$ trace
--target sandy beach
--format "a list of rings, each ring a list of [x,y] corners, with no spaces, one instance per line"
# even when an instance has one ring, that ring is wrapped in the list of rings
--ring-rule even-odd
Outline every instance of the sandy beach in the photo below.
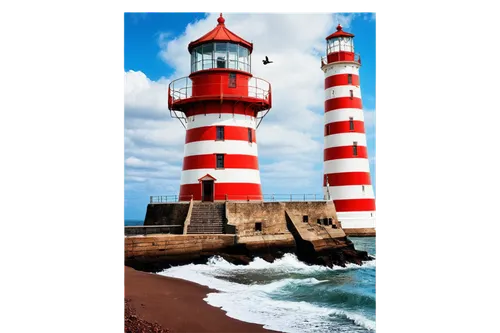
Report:
[[[229,332],[233,333],[240,332],[277,332],[264,329],[262,325],[247,323],[228,317],[223,310],[209,305],[203,300],[208,293],[216,291],[188,281],[166,277],[154,274],[137,271],[129,267],[125,267],[125,298],[126,302],[125,325],[125,332],[188,332],[192,333],[203,332]]]

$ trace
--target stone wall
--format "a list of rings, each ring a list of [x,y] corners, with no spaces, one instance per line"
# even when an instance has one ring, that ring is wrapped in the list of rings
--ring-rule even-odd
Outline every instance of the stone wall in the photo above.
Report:
[[[301,220],[305,215],[310,223],[316,223],[318,219],[331,218],[335,224],[337,220],[335,208],[332,202],[315,202],[228,202],[226,205],[226,215],[228,223],[236,227],[237,235],[243,237],[262,235],[289,234],[286,223],[285,210],[290,214],[300,216]],[[261,223],[261,231],[256,231],[256,223]]]
[[[299,214],[292,214],[286,211],[287,215],[288,228],[291,230],[295,237],[296,242],[304,241],[310,243],[313,247],[309,251],[319,252],[326,249],[331,249],[345,246],[345,240],[346,235],[343,230],[339,227],[338,223],[332,223],[332,225],[327,225],[319,224],[315,221],[304,222]]]
[[[287,226],[287,222],[286,213],[296,216],[297,219],[303,220],[303,216],[306,216],[310,224],[317,223],[317,219],[331,218],[334,224],[338,225],[335,209],[332,202],[316,202],[230,202],[226,203],[226,215],[229,225],[234,225],[236,229],[237,239],[237,244],[246,244],[247,248],[254,250],[259,249],[264,249],[270,246],[276,246],[284,248],[295,247],[295,241]],[[336,232],[331,229],[332,235],[325,234],[324,237],[345,237],[344,232]],[[316,238],[324,236],[316,234]],[[255,225],[260,222],[260,226]]]
[[[347,236],[360,237],[375,237],[376,235],[376,230],[373,228],[345,228],[344,230]]]
[[[158,203],[148,204],[145,218],[144,223],[145,226],[152,225],[180,225],[184,226],[185,221],[188,213],[190,202],[184,202],[182,203]]]
[[[228,202],[226,205],[226,217],[229,225],[235,225],[237,234],[240,237],[275,234],[289,233],[286,226],[284,204],[279,202]],[[255,223],[261,223],[261,227],[262,231],[255,231]]]
[[[235,235],[152,235],[150,236],[135,236],[125,237],[125,259],[129,259],[135,257],[160,257],[199,254],[205,252],[209,252],[224,249],[235,244]]]
[[[154,226],[125,226],[125,236],[141,235],[162,234],[183,234],[182,225],[156,225]]]

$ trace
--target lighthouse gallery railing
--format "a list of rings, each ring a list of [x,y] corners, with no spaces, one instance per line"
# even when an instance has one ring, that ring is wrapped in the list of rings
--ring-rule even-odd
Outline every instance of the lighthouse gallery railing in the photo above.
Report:
[[[184,77],[172,81],[169,85],[169,105],[178,101],[194,97],[192,96],[192,80],[188,77]],[[270,97],[270,93],[271,87],[269,82],[263,79],[256,77],[251,77],[248,82],[248,95],[244,97],[250,97],[265,100],[269,102]],[[220,87],[222,92],[223,82],[219,83],[214,83],[199,85],[199,87],[206,86],[213,86]],[[225,93],[224,96],[238,96]],[[195,96],[198,97],[203,98],[204,96],[199,95]]]

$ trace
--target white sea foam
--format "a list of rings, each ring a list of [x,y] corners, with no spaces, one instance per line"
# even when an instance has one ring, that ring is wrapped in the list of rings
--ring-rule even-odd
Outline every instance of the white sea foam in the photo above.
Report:
[[[188,280],[218,290],[218,293],[209,293],[205,299],[208,304],[224,309],[229,317],[248,322],[262,324],[265,328],[288,332],[331,332],[329,317],[331,316],[347,318],[357,325],[375,331],[375,322],[359,314],[329,307],[321,307],[310,303],[271,299],[270,294],[279,293],[282,288],[290,286],[303,286],[320,284],[328,280],[319,280],[313,277],[295,278],[285,278],[261,284],[242,284],[229,281],[218,277],[242,273],[258,274],[267,272],[271,275],[292,273],[302,275],[309,275],[343,269],[361,269],[375,266],[375,261],[370,261],[361,266],[350,264],[345,268],[339,267],[329,268],[321,266],[311,266],[299,261],[294,254],[287,254],[282,258],[270,264],[258,257],[246,266],[233,265],[219,257],[212,257],[206,265],[187,265],[170,268],[158,274]]]

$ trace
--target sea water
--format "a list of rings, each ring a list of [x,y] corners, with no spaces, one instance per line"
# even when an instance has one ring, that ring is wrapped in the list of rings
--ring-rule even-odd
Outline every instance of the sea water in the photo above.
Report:
[[[262,324],[266,328],[286,332],[374,332],[376,301],[375,288],[376,260],[367,262],[360,266],[351,263],[344,268],[337,266],[331,268],[306,264],[299,261],[294,254],[287,254],[271,264],[259,258],[254,260],[247,266],[236,266],[218,257],[211,258],[207,264],[178,266],[167,269],[158,274],[188,280],[220,291],[208,294],[205,301],[211,305],[222,308],[229,317],[248,322]],[[375,258],[375,237],[361,238],[350,237],[357,249],[366,251]]]

